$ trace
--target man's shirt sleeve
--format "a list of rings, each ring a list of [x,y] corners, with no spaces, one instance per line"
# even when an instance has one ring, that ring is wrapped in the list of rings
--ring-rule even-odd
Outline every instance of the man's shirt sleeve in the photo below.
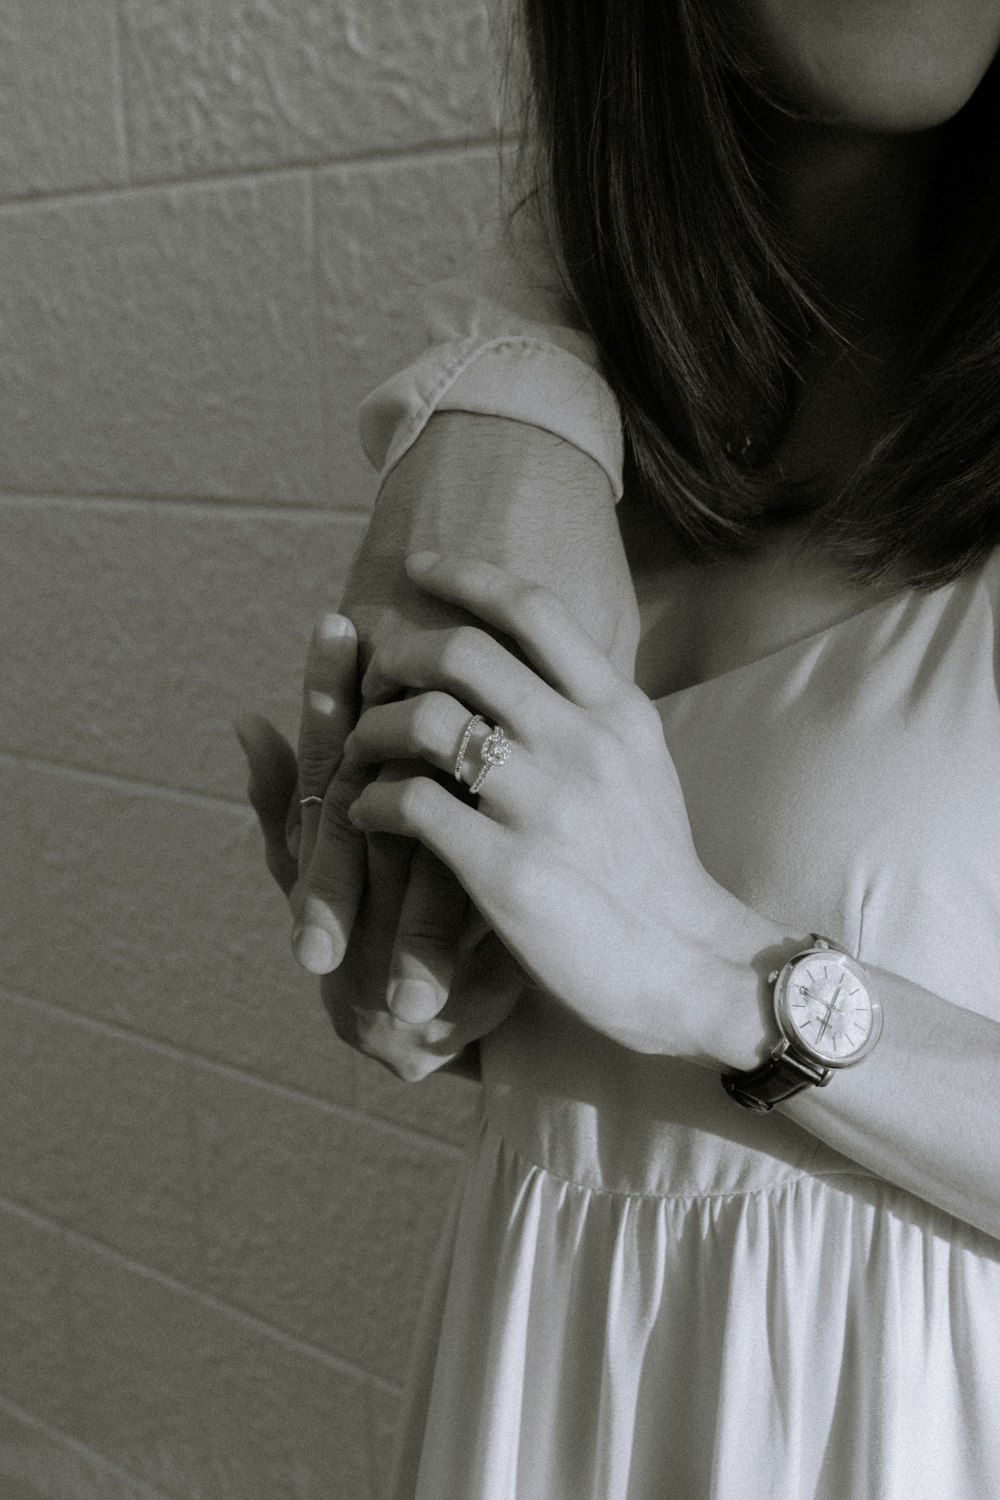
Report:
[[[513,237],[493,229],[469,257],[460,276],[433,284],[417,296],[417,323],[427,348],[411,363],[377,387],[361,404],[358,421],[362,445],[381,481],[408,450],[435,411],[461,411],[504,417],[546,429],[590,455],[607,473],[616,504],[622,497],[623,440],[619,405],[601,371],[597,351],[536,232]]]

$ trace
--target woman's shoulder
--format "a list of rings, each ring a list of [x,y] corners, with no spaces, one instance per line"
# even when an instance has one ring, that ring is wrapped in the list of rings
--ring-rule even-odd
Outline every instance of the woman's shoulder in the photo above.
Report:
[[[998,699],[1000,699],[1000,543],[990,549],[982,560],[970,573],[973,585],[972,596],[981,599],[985,596],[988,617],[992,622],[993,657]]]
[[[998,661],[1000,661],[1000,544],[996,544],[987,554],[980,567],[979,579],[989,598],[996,627],[998,647]]]
[[[956,587],[967,580],[974,592],[985,594],[998,628],[998,636],[1000,636],[1000,544],[996,544],[979,561],[971,567],[956,582]]]
[[[1000,542],[992,547],[986,556],[982,564],[982,576],[987,586],[995,596],[1000,595]]]

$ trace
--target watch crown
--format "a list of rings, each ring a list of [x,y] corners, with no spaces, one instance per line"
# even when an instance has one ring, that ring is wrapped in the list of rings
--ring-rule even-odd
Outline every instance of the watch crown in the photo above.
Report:
[[[778,977],[779,970],[775,968],[768,976],[768,984],[774,984]]]

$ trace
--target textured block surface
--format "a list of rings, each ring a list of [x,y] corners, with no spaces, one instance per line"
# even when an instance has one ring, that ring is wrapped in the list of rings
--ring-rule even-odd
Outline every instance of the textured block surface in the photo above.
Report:
[[[194,1184],[191,1171],[193,1143],[185,1067],[138,1042],[120,1040],[37,1006],[0,997],[0,1023],[5,1041],[0,1053],[0,1193],[113,1247],[183,1279],[191,1278],[197,1263]]]
[[[124,96],[134,171],[141,180],[301,162],[478,135],[492,131],[496,118],[487,8],[480,0],[461,5],[452,0],[219,0],[207,6],[191,0],[122,0]]]
[[[22,1410],[5,1406],[0,1395],[0,1492],[5,1500],[164,1500],[163,1492],[131,1477],[61,1431],[39,1423]]]
[[[293,1497],[297,1500],[326,1500],[339,1496],[370,1500],[364,1380],[217,1306],[100,1256],[81,1253],[74,1258],[72,1281],[72,1331],[77,1353],[79,1392],[73,1435],[132,1474],[180,1500],[201,1496]]]
[[[458,1163],[438,1149],[376,1124],[344,1117],[235,1082],[202,1075],[195,1082],[202,1221],[206,1247],[208,1286],[216,1295],[387,1379],[402,1384],[412,1334],[423,1294],[425,1266],[458,1180]]]
[[[373,1060],[358,1056],[357,1100],[368,1114],[404,1127],[411,1127],[429,1136],[464,1149],[476,1125],[482,1091],[478,1084],[443,1073],[432,1074],[417,1084],[403,1082]]]
[[[288,947],[291,921],[285,901],[264,869],[258,827],[251,811],[73,776],[60,769],[0,761],[0,791],[6,807],[8,849],[20,879],[0,905],[0,984],[272,1079],[351,1103],[354,1084],[353,1053],[336,1037],[319,1000],[318,981],[297,966]]]
[[[0,214],[0,317],[4,330],[4,358],[0,365],[0,405],[5,435],[0,454],[0,487],[7,490],[175,495],[318,503],[322,488],[320,395],[311,250],[307,229],[305,180],[299,173],[236,182],[174,187],[24,206]]]
[[[304,653],[315,615],[336,606],[378,484],[357,439],[357,403],[423,346],[419,288],[460,271],[496,211],[497,37],[505,8],[487,0],[73,0],[7,0],[0,15],[0,631],[0,797],[4,809],[0,955],[0,1500],[381,1500],[422,1288],[477,1117],[479,1090],[447,1076],[408,1086],[337,1040],[313,980],[291,960],[289,908],[266,872],[231,715],[256,708],[296,742]]]
[[[315,210],[320,302],[331,413],[356,408],[364,397],[427,345],[416,311],[419,289],[455,275],[496,216],[499,169],[496,148],[485,147],[459,155],[451,152],[410,161],[324,169],[315,176]]]
[[[127,178],[125,139],[120,124],[120,102],[117,84],[117,43],[115,6],[107,0],[75,0],[68,6],[61,0],[5,0],[0,10],[0,199],[30,196],[93,185],[120,186]]]
[[[231,726],[232,715],[249,709],[265,713],[296,744],[305,652],[315,616],[337,604],[364,522],[329,512],[279,514],[221,507],[19,502],[0,498],[0,637],[20,670],[0,674],[0,750],[241,801],[247,784],[246,766]]]
[[[64,1244],[57,1233],[0,1201],[0,1397],[10,1398],[57,1426],[65,1424],[72,1411],[74,1396],[74,1363],[70,1337],[67,1262]]]

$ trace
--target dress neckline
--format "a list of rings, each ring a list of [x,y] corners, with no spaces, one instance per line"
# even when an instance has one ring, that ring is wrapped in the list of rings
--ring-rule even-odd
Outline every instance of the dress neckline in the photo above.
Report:
[[[788,642],[750,661],[740,664],[695,683],[658,696],[650,700],[656,705],[669,703],[732,678],[780,658],[795,650],[807,647],[883,610],[887,610],[911,602],[916,592],[913,588],[905,586],[895,593],[880,599],[841,619]],[[960,579],[942,588],[949,592],[955,588]]]

